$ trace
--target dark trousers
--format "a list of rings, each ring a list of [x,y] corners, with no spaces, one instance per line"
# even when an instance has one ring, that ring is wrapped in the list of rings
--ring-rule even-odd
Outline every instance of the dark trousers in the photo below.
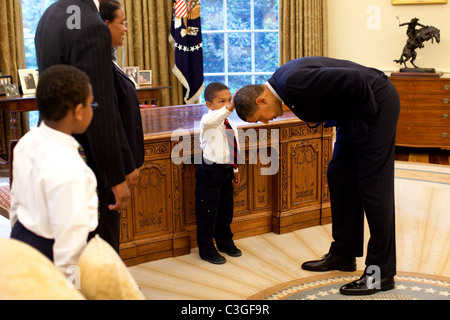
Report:
[[[39,251],[49,259],[53,262],[53,251],[54,239],[47,239],[37,235],[26,228],[17,220],[13,227],[11,231],[11,238],[24,242],[33,247]]]
[[[97,229],[89,234],[88,241],[96,234],[97,234],[114,248],[117,253],[119,253],[120,237],[120,213],[117,211],[112,211],[108,209],[108,204],[114,203],[114,196],[112,192],[108,193],[99,193],[99,199],[103,197],[99,207],[100,213],[100,217]],[[39,250],[51,260],[53,261],[53,249],[54,239],[45,239],[35,234],[27,229],[18,221],[17,221],[12,230],[11,237],[29,244]]]
[[[54,239],[50,239],[44,238],[40,236],[29,230],[25,227],[17,220],[12,229],[10,237],[13,239],[19,240],[26,243],[39,251],[49,259],[53,262],[53,251]],[[91,232],[88,237],[87,241],[94,237],[95,233]]]
[[[370,237],[367,250],[366,266],[374,265],[379,267],[382,277],[394,276],[396,271],[395,218],[394,195],[394,179],[395,135],[400,106],[397,92],[393,88],[391,96],[378,104],[380,109],[375,121],[369,127],[370,132],[368,140],[363,143],[353,143],[348,141],[343,134],[338,132],[332,160],[329,165],[327,173],[331,199],[332,221],[332,234],[334,241],[331,245],[330,253],[340,256],[359,257],[363,255],[364,223],[364,211],[366,215],[370,232]]]
[[[235,244],[232,239],[233,235],[230,227],[233,217],[233,209],[234,205],[233,198],[233,185],[232,183],[234,176],[233,168],[229,165],[212,164],[210,165],[204,163],[197,165],[196,177],[195,206],[197,225],[197,241],[200,257],[209,257],[217,253],[213,240],[214,238],[219,249],[226,249],[231,247]]]
[[[99,220],[97,229],[95,231],[99,236],[113,247],[117,253],[119,253],[120,239],[120,212],[114,211],[109,210],[108,205],[115,203],[115,198],[113,193],[111,189],[107,190],[100,188],[98,193],[99,201]]]

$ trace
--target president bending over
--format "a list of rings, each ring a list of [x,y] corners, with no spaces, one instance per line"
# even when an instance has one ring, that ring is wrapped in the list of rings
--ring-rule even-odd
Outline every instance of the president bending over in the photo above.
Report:
[[[307,57],[293,60],[280,67],[264,85],[248,85],[238,90],[233,100],[238,116],[246,122],[267,122],[283,115],[283,103],[300,119],[310,123],[318,123],[335,121],[337,128],[337,136],[332,159],[329,165],[327,174],[331,199],[333,241],[328,253],[320,260],[304,262],[301,268],[312,271],[327,271],[331,270],[356,271],[356,257],[362,257],[363,251],[364,211],[371,231],[367,250],[366,269],[360,279],[341,287],[340,293],[358,295],[374,293],[381,290],[389,290],[395,288],[394,277],[396,270],[394,183],[395,134],[400,109],[399,96],[394,86],[383,72],[348,61],[319,57]]]

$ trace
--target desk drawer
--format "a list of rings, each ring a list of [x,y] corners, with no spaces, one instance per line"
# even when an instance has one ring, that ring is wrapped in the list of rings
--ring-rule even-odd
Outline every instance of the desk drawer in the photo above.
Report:
[[[396,145],[405,146],[429,147],[433,147],[450,148],[450,127],[442,127],[408,126],[403,126],[399,125],[397,128],[397,132]]]
[[[398,126],[422,126],[429,127],[431,126],[446,127],[450,129],[450,109],[444,109],[424,110],[404,108],[402,106],[400,113],[400,117],[398,122]]]
[[[392,82],[395,86],[400,95],[413,93],[418,94],[450,94],[450,79],[407,79],[391,78]]]
[[[428,108],[426,109],[435,108],[433,109],[440,108],[444,109],[446,108],[450,108],[450,92],[447,94],[437,94],[433,95],[421,94],[400,94],[400,103],[402,107],[421,109]]]

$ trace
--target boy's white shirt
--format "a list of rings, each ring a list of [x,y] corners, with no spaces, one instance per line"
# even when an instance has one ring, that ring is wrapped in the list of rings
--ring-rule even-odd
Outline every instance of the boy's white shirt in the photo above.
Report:
[[[217,110],[209,110],[202,118],[200,124],[200,145],[203,151],[203,157],[212,162],[220,164],[230,164],[230,152],[226,132],[226,127],[223,121],[233,113],[225,107],[222,108]],[[240,150],[238,134],[238,130],[233,122],[229,120],[230,125],[234,131],[239,150]],[[234,169],[234,172],[238,172],[238,169]]]
[[[95,175],[80,156],[79,151],[79,143],[71,136],[51,128],[42,122],[40,126],[32,130],[21,138],[14,150],[13,173],[13,182],[11,192],[11,201],[10,216],[12,227],[18,219],[26,229],[46,239],[54,239],[53,253],[54,263],[59,270],[68,275],[68,267],[77,264],[80,255],[87,243],[87,238],[90,232],[94,231],[98,224],[98,199],[96,191],[97,183]]]

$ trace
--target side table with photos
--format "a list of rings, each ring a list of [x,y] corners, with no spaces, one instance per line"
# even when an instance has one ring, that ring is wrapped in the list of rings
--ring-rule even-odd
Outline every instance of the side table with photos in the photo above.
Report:
[[[8,141],[6,141],[6,146],[8,146],[11,140],[15,140],[20,139],[20,135],[18,125],[17,115],[22,112],[37,111],[36,99],[34,94],[22,95],[19,94],[14,96],[4,95],[0,95],[0,109],[10,114],[10,120],[9,127],[4,129],[10,131],[10,137]],[[137,89],[138,99],[141,104],[157,105],[159,100],[161,89],[168,89],[172,87],[168,86],[153,84],[154,85],[142,86]],[[8,167],[8,161],[0,159],[0,167]],[[8,154],[7,151],[2,154]]]

